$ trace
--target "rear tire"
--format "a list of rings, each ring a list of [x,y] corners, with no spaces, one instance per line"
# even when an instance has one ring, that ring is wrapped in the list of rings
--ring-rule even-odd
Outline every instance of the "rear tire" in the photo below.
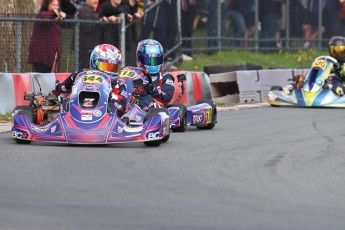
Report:
[[[271,89],[271,91],[283,91],[283,88],[280,86],[272,86]]]
[[[217,110],[216,105],[212,100],[202,99],[200,100],[198,100],[196,104],[200,104],[205,103],[209,104],[212,108],[212,118],[211,123],[205,126],[197,126],[198,129],[202,129],[209,130],[214,128],[217,122]]]
[[[271,89],[271,91],[283,91],[283,88],[280,86],[272,86]],[[279,107],[281,106],[269,104],[273,107]]]
[[[173,132],[185,132],[185,131],[187,128],[187,109],[185,105],[183,104],[173,104],[169,107],[177,107],[179,108],[179,112],[180,126],[172,129]]]

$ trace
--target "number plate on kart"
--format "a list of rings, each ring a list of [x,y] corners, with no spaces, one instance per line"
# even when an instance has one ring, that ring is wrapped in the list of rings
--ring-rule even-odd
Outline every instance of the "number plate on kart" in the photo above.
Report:
[[[82,80],[83,83],[96,84],[103,84],[104,82],[104,78],[100,76],[89,74],[88,74],[84,76]]]
[[[320,69],[325,70],[326,66],[327,66],[327,62],[324,60],[317,60],[313,62],[312,67],[313,68],[322,68]]]
[[[119,77],[122,78],[134,78],[139,75],[133,70],[123,70],[119,73]]]

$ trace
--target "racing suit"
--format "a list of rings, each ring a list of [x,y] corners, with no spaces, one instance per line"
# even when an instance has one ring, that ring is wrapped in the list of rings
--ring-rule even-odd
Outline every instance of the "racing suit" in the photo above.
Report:
[[[174,86],[174,80],[172,76],[169,73],[165,72],[160,72],[157,74],[149,76],[148,73],[147,75],[149,78],[150,76],[152,80],[152,84],[150,84],[146,87],[147,91],[154,99],[160,103],[166,108],[168,107],[168,104],[171,100],[174,94],[175,87]]]
[[[338,62],[334,67],[334,73],[335,75],[332,79],[332,88],[331,88],[334,93],[340,95],[338,96],[343,96],[345,91],[345,85],[344,87],[345,77],[345,67],[344,63],[340,63]]]
[[[149,109],[158,107],[156,102],[152,96],[147,92],[147,87],[149,82],[149,78],[146,74],[145,76],[143,69],[142,70],[140,67],[128,66],[122,68],[120,72],[120,76],[118,80],[122,86],[126,84],[125,78],[126,80],[126,76],[129,72],[133,72],[131,74],[136,76],[133,80],[139,79],[143,80],[143,85],[145,85],[145,87],[140,87],[140,89],[136,88],[133,88],[133,92],[129,92],[127,93],[132,95],[131,96],[130,102],[135,102],[143,111],[148,112]]]
[[[108,75],[109,76],[111,80],[112,92],[109,99],[109,107],[111,111],[112,112],[116,112],[118,116],[122,116],[125,112],[126,107],[127,95],[126,86],[118,82],[118,73],[114,73],[112,74],[104,72],[102,72]],[[70,92],[71,90],[75,80],[79,73],[81,73],[80,71],[76,71],[72,73],[61,83],[57,83],[55,87],[56,92],[55,92],[58,97],[61,93],[67,92]]]

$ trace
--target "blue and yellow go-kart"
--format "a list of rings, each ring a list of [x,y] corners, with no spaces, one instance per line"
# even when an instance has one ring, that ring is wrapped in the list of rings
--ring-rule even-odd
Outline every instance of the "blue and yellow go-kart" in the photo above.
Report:
[[[146,114],[140,124],[130,124],[124,120],[111,110],[108,103],[110,94],[112,91],[111,84],[111,80],[106,74],[93,70],[79,73],[72,88],[72,91],[69,98],[64,100],[65,104],[61,103],[58,99],[56,95],[51,95],[43,96],[41,92],[25,93],[25,99],[30,101],[30,105],[17,106],[14,110],[12,117],[12,135],[15,139],[17,143],[30,143],[34,141],[79,144],[105,144],[135,142],[143,142],[148,146],[158,146],[169,138],[170,132],[170,122],[167,110],[163,108],[155,110]],[[130,109],[134,110],[141,109],[134,106]]]
[[[305,78],[302,76],[297,76],[293,79],[293,83],[285,87],[277,86],[272,86],[272,87],[268,94],[268,103],[272,106],[284,106],[307,107],[345,107],[345,97],[337,95],[331,90],[332,84],[332,71],[337,62],[337,60],[329,56],[320,56],[313,61],[311,68]]]

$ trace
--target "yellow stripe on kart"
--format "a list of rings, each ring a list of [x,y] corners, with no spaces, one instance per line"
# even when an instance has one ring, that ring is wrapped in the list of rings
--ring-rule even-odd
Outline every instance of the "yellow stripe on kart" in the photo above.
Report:
[[[303,93],[305,101],[305,104],[309,106],[312,105],[312,104],[314,100],[321,91],[315,92],[306,92],[304,91]]]

